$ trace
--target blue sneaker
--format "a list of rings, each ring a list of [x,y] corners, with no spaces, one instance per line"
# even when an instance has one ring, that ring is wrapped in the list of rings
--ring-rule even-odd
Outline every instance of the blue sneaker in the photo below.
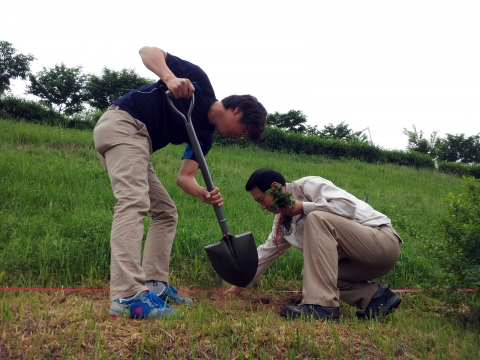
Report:
[[[116,320],[119,317],[125,317],[133,319],[151,319],[167,317],[174,315],[181,317],[184,314],[178,313],[178,309],[172,309],[161,299],[153,292],[145,291],[137,293],[135,296],[129,299],[120,299],[112,302],[109,313],[112,320]]]
[[[165,288],[158,296],[160,299],[169,304],[182,305],[186,305],[190,306],[193,305],[193,301],[189,298],[185,297],[181,297],[178,293],[178,292],[173,286],[169,285],[168,284]]]

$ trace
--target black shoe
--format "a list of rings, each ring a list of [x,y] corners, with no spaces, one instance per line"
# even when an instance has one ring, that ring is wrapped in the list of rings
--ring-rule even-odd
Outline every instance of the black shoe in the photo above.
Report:
[[[372,299],[365,310],[356,313],[358,319],[374,319],[378,317],[385,316],[392,312],[394,310],[400,306],[401,300],[398,296],[387,287],[382,287],[383,291],[381,295]]]
[[[319,305],[315,305],[301,304],[296,306],[290,305],[284,305],[280,311],[280,316],[289,320],[300,318],[309,319],[324,319],[328,321],[336,322],[338,323],[340,319],[340,313],[338,307],[326,307]]]

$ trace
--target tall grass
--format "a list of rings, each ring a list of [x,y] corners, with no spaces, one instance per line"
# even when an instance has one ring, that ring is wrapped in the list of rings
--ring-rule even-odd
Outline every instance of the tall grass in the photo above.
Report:
[[[0,120],[0,275],[0,284],[13,286],[42,285],[85,285],[106,282],[109,275],[109,235],[115,202],[107,175],[103,170],[93,146],[92,131],[71,130]],[[253,171],[261,167],[271,167],[283,173],[289,182],[306,175],[318,175],[331,180],[338,186],[363,199],[367,197],[373,207],[391,217],[395,226],[398,218],[408,218],[410,225],[435,234],[434,220],[444,212],[442,199],[448,192],[460,190],[460,180],[452,176],[428,170],[418,170],[401,166],[368,164],[353,160],[332,160],[322,157],[269,152],[252,148],[222,147],[216,146],[206,158],[215,185],[219,187],[225,199],[224,211],[231,233],[236,234],[251,230],[258,245],[263,243],[271,229],[272,214],[263,212],[244,189],[244,184]],[[176,204],[179,215],[178,228],[172,251],[171,270],[171,282],[178,281],[193,287],[220,287],[224,285],[214,272],[203,249],[207,245],[220,239],[221,234],[213,209],[200,201],[184,193],[175,185],[176,175],[180,166],[183,146],[169,146],[152,155],[152,162],[159,178]],[[405,243],[402,247],[402,256],[394,271],[381,280],[395,287],[419,286],[436,273],[435,261],[426,257],[420,244],[397,228]],[[280,258],[255,285],[267,290],[275,286],[299,286],[303,263],[301,253],[292,249]],[[204,183],[199,172],[198,181]]]

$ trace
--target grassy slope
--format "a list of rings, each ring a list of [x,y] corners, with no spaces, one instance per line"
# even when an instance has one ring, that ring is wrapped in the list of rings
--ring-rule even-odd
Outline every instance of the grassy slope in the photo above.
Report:
[[[322,322],[284,322],[276,314],[281,304],[289,301],[288,296],[274,290],[298,289],[301,255],[290,249],[257,284],[258,289],[231,300],[212,294],[192,294],[197,303],[180,322],[111,322],[107,316],[108,294],[83,294],[4,292],[0,296],[0,358],[66,358],[87,359],[110,358],[299,358],[400,358],[471,359],[479,357],[478,329],[469,330],[445,315],[445,307],[423,295],[403,295],[402,308],[387,319],[377,322],[358,323],[354,316],[354,309],[342,305],[342,324],[333,326]],[[0,122],[0,286],[55,285],[103,286],[108,276],[109,232],[114,201],[108,180],[93,149],[91,132],[59,129],[5,121]],[[368,196],[371,205],[395,219],[397,215],[408,217],[416,227],[434,231],[433,221],[443,210],[441,198],[449,191],[459,190],[459,179],[434,172],[388,166],[376,166],[353,161],[332,161],[318,157],[306,157],[265,152],[252,149],[214,148],[207,159],[215,184],[221,188],[226,201],[224,209],[232,234],[251,230],[260,245],[270,231],[272,215],[260,210],[242,188],[248,176],[256,168],[265,166],[277,168],[290,180],[307,175],[319,175],[332,180],[339,186],[361,198]],[[202,247],[220,238],[220,232],[212,209],[184,194],[174,185],[183,147],[168,147],[153,156],[152,161],[159,177],[176,203],[181,217],[172,255],[172,283],[197,288],[226,287],[211,271]],[[434,273],[434,265],[425,256],[418,242],[405,235],[401,263],[387,279],[394,287],[413,286]]]
[[[0,194],[0,270],[0,283],[12,285],[65,285],[82,284],[108,280],[109,236],[114,200],[107,175],[103,170],[94,149],[91,131],[68,130],[29,124],[0,121],[0,177],[2,190]],[[332,161],[327,158],[267,152],[251,148],[246,149],[214,147],[207,159],[214,184],[220,188],[226,200],[224,210],[231,234],[252,231],[258,245],[262,243],[271,229],[272,214],[262,212],[244,189],[244,185],[251,172],[260,167],[271,167],[281,171],[289,181],[308,175],[323,176],[361,199],[368,195],[370,205],[392,218],[394,225],[398,216],[406,217],[420,229],[435,231],[434,221],[443,211],[442,199],[447,192],[459,190],[460,179],[445,174],[390,165],[375,165],[352,161]],[[182,192],[175,184],[175,176],[179,167],[183,146],[170,146],[154,154],[152,161],[158,176],[177,205],[180,220],[172,252],[172,278],[194,287],[217,286],[223,285],[209,265],[203,247],[220,239],[221,235],[213,209]],[[434,273],[435,266],[424,255],[419,243],[398,231],[405,237],[402,259],[387,280],[394,287],[415,286]],[[298,281],[302,265],[301,253],[291,249],[271,267],[270,272],[259,281],[267,289],[279,279]],[[203,182],[199,172],[199,182]]]

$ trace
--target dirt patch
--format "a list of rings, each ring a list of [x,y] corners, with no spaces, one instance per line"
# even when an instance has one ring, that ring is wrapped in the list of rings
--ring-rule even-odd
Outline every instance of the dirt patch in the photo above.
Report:
[[[188,291],[179,291],[182,296],[188,297],[197,302],[206,299],[215,302],[218,307],[223,308],[227,308],[232,305],[232,301],[238,302],[240,307],[249,307],[254,311],[259,311],[265,309],[279,309],[284,305],[294,305],[301,303],[302,297],[301,292],[290,291],[286,292],[260,292],[249,290],[243,292],[239,294],[225,294],[222,292],[194,291],[190,292]]]

